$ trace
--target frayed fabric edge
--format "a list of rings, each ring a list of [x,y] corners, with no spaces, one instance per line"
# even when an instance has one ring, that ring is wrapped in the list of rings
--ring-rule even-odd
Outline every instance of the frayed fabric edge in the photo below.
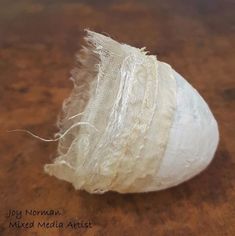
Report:
[[[64,149],[63,148],[60,142],[64,138],[64,134],[73,126],[71,126],[65,131],[64,125],[69,120],[83,113],[84,105],[82,112],[71,116],[69,116],[70,112],[70,105],[74,97],[77,96],[77,91],[76,89],[80,87],[83,88],[84,86],[79,85],[80,75],[78,74],[83,72],[90,73],[95,72],[101,76],[104,72],[101,70],[102,56],[101,50],[105,49],[106,53],[109,53],[116,56],[121,56],[117,53],[121,52],[119,50],[113,51],[114,47],[110,48],[109,45],[111,41],[112,44],[121,45],[114,40],[101,34],[85,29],[86,35],[84,38],[85,40],[85,44],[80,51],[76,55],[76,61],[77,65],[72,71],[72,77],[70,78],[72,81],[74,86],[69,97],[65,99],[62,105],[62,112],[58,115],[57,120],[57,126],[59,130],[55,135],[55,137],[60,137],[54,140],[59,141],[58,150],[59,156],[54,159],[53,163],[47,164],[44,165],[44,171],[51,176],[54,176],[58,178],[72,183],[76,190],[76,169],[71,166],[69,162],[63,159],[63,157],[66,154],[60,149]],[[89,61],[86,60],[88,57],[92,57],[96,59],[96,63],[91,66]],[[85,61],[81,56],[81,54],[85,54],[86,57]],[[70,147],[65,147],[69,149],[72,144],[71,142]],[[96,129],[96,127],[90,124],[94,128]],[[88,81],[89,84],[93,81]],[[91,68],[92,72],[89,72]]]

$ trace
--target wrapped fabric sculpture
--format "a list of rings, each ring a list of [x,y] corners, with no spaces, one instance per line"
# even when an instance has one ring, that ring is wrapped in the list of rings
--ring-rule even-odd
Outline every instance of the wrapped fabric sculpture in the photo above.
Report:
[[[206,103],[194,88],[168,64],[158,61],[155,56],[149,55],[142,49],[135,48],[125,44],[121,44],[108,37],[91,31],[87,31],[87,46],[83,48],[78,56],[79,67],[73,71],[74,88],[70,97],[64,102],[63,113],[58,122],[60,132],[56,134],[59,139],[58,151],[59,155],[52,164],[45,165],[45,171],[49,174],[72,183],[76,189],[83,189],[91,193],[102,193],[108,191],[115,191],[123,193],[156,191],[177,185],[193,177],[206,168],[211,161],[215,152],[219,138],[217,123]]]

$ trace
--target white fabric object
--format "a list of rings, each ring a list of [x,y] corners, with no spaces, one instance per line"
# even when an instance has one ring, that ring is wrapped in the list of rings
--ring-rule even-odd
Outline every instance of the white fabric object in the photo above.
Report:
[[[206,168],[212,159],[217,146],[219,137],[217,124],[208,106],[195,89],[167,64],[157,60],[155,56],[149,55],[142,49],[138,49],[115,41],[110,38],[94,32],[88,31],[87,41],[89,47],[84,47],[79,56],[78,60],[81,65],[73,74],[74,89],[69,99],[65,101],[63,108],[64,113],[58,124],[61,131],[56,135],[61,136],[58,147],[59,156],[55,159],[54,163],[45,165],[45,171],[49,174],[72,183],[76,189],[83,189],[92,193],[102,193],[108,191],[116,191],[121,193],[154,191],[167,188],[186,181]],[[79,81],[83,81],[82,88]]]

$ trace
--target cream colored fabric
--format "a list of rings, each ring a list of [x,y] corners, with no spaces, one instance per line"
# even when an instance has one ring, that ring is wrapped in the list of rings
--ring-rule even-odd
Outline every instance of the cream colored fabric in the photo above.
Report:
[[[82,67],[75,71],[73,78],[75,86],[70,98],[64,102],[64,113],[58,124],[60,128],[59,136],[68,130],[67,134],[60,139],[58,149],[59,156],[55,159],[54,163],[45,165],[45,171],[49,174],[72,183],[76,189],[83,189],[92,193],[100,193],[111,190],[121,192],[137,192],[153,180],[161,164],[167,144],[176,106],[176,82],[170,66],[166,64],[158,62],[155,56],[149,55],[142,49],[138,49],[115,41],[108,37],[89,31],[87,37],[88,47],[84,48],[79,58]],[[83,88],[79,83],[81,78],[87,80]]]

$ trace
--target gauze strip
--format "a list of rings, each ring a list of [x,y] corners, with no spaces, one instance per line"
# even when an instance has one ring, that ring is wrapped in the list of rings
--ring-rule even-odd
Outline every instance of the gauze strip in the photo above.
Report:
[[[87,37],[88,47],[83,50],[84,56],[79,59],[82,66],[77,72],[74,81],[75,88],[64,107],[64,117],[59,121],[60,129],[59,135],[77,123],[89,123],[90,126],[78,126],[73,129],[59,141],[59,156],[54,163],[45,166],[45,172],[70,182],[78,189],[84,189],[89,192],[95,192],[100,193],[111,190],[121,192],[134,192],[141,187],[147,185],[158,170],[164,155],[173,118],[176,104],[176,86],[171,67],[158,61],[155,56],[149,55],[143,50],[119,43],[108,37],[89,31]],[[85,93],[89,98],[87,103],[80,102],[81,97],[79,87],[79,76],[88,79],[88,88]],[[72,115],[76,119],[69,119]],[[82,113],[81,115],[76,116],[76,113]]]

